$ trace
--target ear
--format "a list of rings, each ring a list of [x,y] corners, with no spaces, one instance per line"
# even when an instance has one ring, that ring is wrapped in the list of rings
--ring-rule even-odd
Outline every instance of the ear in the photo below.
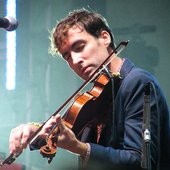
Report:
[[[111,42],[111,38],[109,33],[107,31],[103,30],[102,32],[101,30],[101,34],[100,37],[103,44],[107,47],[109,46]]]

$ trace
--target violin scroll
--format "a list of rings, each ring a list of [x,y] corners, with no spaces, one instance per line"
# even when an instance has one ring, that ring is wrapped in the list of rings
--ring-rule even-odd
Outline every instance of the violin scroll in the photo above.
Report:
[[[55,142],[53,141],[54,139],[50,138],[47,139],[47,144],[41,147],[40,150],[40,154],[45,158],[47,158],[49,164],[50,163],[51,163],[52,160],[55,156],[57,151],[56,140]],[[56,138],[55,136],[55,141],[56,139]]]

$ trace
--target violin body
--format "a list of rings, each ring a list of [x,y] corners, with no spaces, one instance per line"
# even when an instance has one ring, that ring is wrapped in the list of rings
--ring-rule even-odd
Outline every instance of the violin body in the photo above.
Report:
[[[65,122],[67,122],[67,124],[66,125],[75,133],[76,137],[80,139],[80,133],[83,128],[90,122],[99,116],[101,116],[98,114],[104,114],[99,112],[107,108],[106,102],[108,102],[108,97],[110,92],[111,84],[109,84],[110,78],[104,74],[101,74],[95,82],[93,88],[88,91],[78,96],[75,100],[75,101],[67,112],[67,113],[64,118]],[[107,97],[107,101],[105,100]]]
[[[71,106],[67,111],[63,118],[64,124],[73,131],[77,138],[80,140],[81,138],[82,133],[85,127],[86,127],[90,124],[102,119],[107,113],[107,109],[109,108],[109,104],[111,103],[112,99],[111,87],[110,78],[104,74],[101,74],[95,82],[93,88],[89,91],[82,94],[79,94],[76,98],[74,102]],[[50,163],[55,154],[56,150],[56,144],[54,144],[58,141],[55,141],[56,137],[56,135],[58,132],[58,126],[54,131],[49,137],[47,141],[47,144],[43,146],[40,148],[40,152],[43,156],[48,158]]]

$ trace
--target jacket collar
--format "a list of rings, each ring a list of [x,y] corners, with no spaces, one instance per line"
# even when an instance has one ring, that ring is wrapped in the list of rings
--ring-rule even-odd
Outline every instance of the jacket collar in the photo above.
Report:
[[[128,75],[128,74],[134,66],[134,62],[133,64],[129,59],[125,58],[125,60],[122,66],[120,71],[120,75],[122,79]]]

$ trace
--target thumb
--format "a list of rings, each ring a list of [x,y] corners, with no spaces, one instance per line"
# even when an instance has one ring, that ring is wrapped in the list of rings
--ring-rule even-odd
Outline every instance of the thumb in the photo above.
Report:
[[[61,116],[57,116],[56,118],[58,129],[59,127],[60,132],[66,130],[66,127],[64,122],[61,118]]]

